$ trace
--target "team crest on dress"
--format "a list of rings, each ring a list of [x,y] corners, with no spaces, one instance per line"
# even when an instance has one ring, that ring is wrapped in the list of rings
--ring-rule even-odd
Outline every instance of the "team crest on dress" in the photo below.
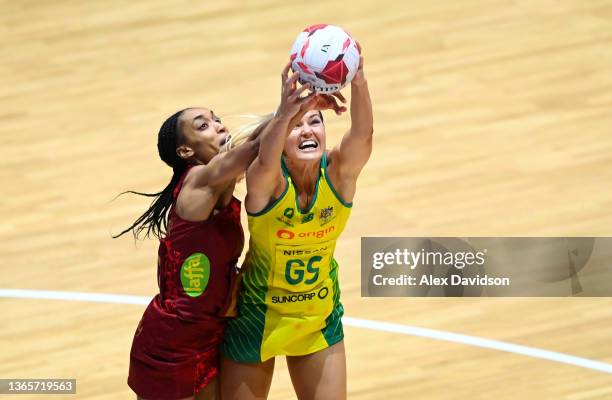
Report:
[[[319,218],[321,226],[323,226],[327,224],[333,220],[335,218],[334,213],[334,208],[335,207],[331,206],[330,207],[322,208],[319,215]]]
[[[288,226],[289,226],[293,227],[294,225],[291,220],[293,218],[295,211],[293,208],[289,207],[284,210],[283,214],[277,217],[276,219],[281,222]]]
[[[323,220],[328,219],[333,215],[333,206],[329,207],[321,209],[319,218]]]

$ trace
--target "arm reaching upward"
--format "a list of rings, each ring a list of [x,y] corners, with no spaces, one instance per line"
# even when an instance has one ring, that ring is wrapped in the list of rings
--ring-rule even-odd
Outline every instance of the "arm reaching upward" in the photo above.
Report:
[[[299,96],[312,88],[309,83],[297,88],[298,73],[289,76],[290,63],[285,66],[281,76],[282,80],[281,101],[277,112],[261,135],[259,151],[257,156],[247,171],[247,196],[245,205],[248,212],[258,212],[265,208],[279,191],[284,183],[280,163],[286,139],[291,130],[310,109],[334,109],[338,115],[347,109],[338,104],[333,97],[325,95],[316,95],[314,91],[310,91],[306,96]]]
[[[303,97],[299,97],[303,92],[310,89],[310,85],[306,84],[298,88],[296,84],[298,77],[297,73],[289,77],[290,63],[285,66],[281,76],[282,80],[281,101],[276,114],[272,119],[267,127],[261,135],[259,151],[257,156],[246,172],[247,188],[246,209],[250,212],[257,212],[266,207],[276,191],[283,182],[280,162],[286,139],[291,127],[304,115],[315,96],[313,91]]]
[[[363,57],[361,57],[359,68],[351,84],[351,103],[350,107],[351,121],[351,127],[342,138],[341,143],[333,148],[330,153],[330,174],[334,184],[345,201],[352,201],[355,191],[357,177],[367,162],[372,152],[373,124],[373,118],[372,105],[367,82],[363,70]]]
[[[351,84],[351,102],[350,106],[351,124],[350,128],[343,137],[341,142],[337,148],[338,157],[341,175],[356,178],[369,159],[372,149],[373,125],[373,118],[372,105],[367,82],[363,70],[363,57],[361,57],[359,68]]]

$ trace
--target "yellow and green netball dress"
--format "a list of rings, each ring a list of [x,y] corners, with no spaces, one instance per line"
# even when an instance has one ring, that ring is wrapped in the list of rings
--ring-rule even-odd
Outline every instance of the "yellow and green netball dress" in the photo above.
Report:
[[[238,317],[228,323],[223,346],[224,355],[238,362],[261,362],[278,355],[301,355],[310,354],[330,346],[344,339],[341,321],[343,308],[339,300],[338,265],[333,256],[337,239],[343,230],[350,214],[351,204],[344,202],[335,191],[327,176],[326,155],[321,160],[320,173],[312,203],[306,211],[300,209],[295,188],[284,164],[282,168],[287,183],[284,193],[274,202],[261,212],[247,215],[251,238],[244,264],[243,286],[238,301]]]

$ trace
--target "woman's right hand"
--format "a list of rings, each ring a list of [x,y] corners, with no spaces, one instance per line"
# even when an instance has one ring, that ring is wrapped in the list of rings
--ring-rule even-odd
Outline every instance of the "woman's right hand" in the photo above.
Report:
[[[290,61],[283,70],[282,75],[281,101],[275,116],[279,117],[292,118],[302,110],[304,105],[308,104],[314,98],[315,94],[314,90],[303,97],[299,97],[302,93],[311,89],[311,86],[308,82],[297,89],[297,81],[299,77],[299,73],[294,73],[289,78],[289,72],[291,65]]]

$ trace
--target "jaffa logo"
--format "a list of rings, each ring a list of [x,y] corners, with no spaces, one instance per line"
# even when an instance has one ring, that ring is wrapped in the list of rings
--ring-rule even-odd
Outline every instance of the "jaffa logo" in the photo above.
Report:
[[[296,237],[301,238],[322,238],[335,231],[335,226],[331,226],[326,228],[315,231],[302,232],[296,233],[292,231],[285,229],[280,229],[276,232],[276,236],[280,239],[292,240]]]

